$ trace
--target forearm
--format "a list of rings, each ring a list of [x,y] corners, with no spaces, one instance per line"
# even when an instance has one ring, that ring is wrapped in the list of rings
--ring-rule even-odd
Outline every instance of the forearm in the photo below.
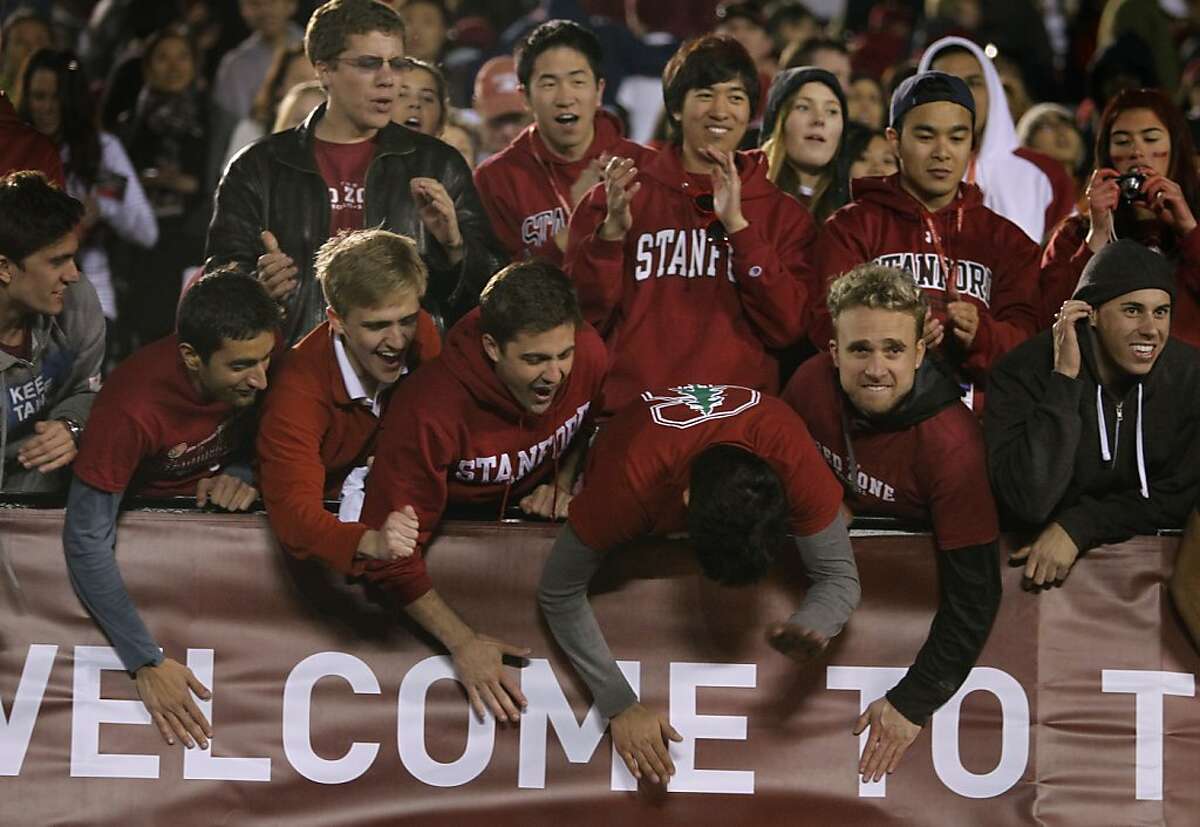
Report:
[[[858,604],[861,594],[861,588],[845,522],[840,512],[831,523],[815,534],[794,539],[811,584],[802,603],[790,619],[791,623],[813,630],[829,638],[836,637]]]
[[[568,522],[560,532],[545,566],[538,592],[538,601],[554,636],[591,692],[596,707],[606,718],[611,718],[637,702],[637,696],[619,669],[604,638],[587,597],[588,584],[600,565],[602,557],[579,540]]]
[[[115,560],[116,523],[122,494],[100,491],[75,478],[70,489],[64,526],[63,540],[69,577],[82,602],[112,643],[126,670],[132,673],[142,666],[161,662],[162,656],[158,646],[140,617],[124,584]]]
[[[940,586],[939,606],[926,641],[906,675],[887,695],[889,702],[911,722],[923,726],[930,715],[953,695],[967,678],[983,647],[999,606],[1001,591],[997,542],[940,552],[937,556]]]
[[[475,633],[441,598],[435,590],[430,589],[420,597],[405,606],[405,612],[452,652],[475,637]]]

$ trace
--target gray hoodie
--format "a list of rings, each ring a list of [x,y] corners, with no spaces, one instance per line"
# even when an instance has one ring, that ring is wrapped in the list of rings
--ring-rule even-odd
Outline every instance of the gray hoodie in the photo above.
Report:
[[[0,491],[21,492],[43,492],[65,490],[70,478],[69,468],[43,475],[35,469],[25,470],[15,458],[21,445],[33,433],[35,421],[68,418],[85,425],[101,379],[100,375],[105,346],[105,324],[95,288],[82,276],[78,282],[67,287],[64,310],[56,316],[42,315],[35,316],[29,332],[32,338],[31,359],[27,361],[0,350],[0,457]]]

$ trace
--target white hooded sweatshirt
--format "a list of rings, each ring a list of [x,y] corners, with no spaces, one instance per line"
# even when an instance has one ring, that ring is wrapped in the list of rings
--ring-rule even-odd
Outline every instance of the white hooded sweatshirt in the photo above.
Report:
[[[1046,211],[1054,199],[1053,185],[1048,177],[1035,163],[1013,154],[1020,145],[1000,79],[993,63],[975,43],[960,37],[951,36],[938,39],[926,49],[919,63],[919,72],[929,71],[938,53],[948,46],[959,46],[970,51],[981,65],[986,82],[989,99],[987,121],[974,164],[974,182],[982,189],[986,206],[1016,224],[1036,243],[1041,245],[1046,233]]]

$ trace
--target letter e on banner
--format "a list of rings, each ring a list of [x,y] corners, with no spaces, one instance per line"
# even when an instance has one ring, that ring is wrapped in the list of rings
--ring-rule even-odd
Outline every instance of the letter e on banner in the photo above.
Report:
[[[746,740],[747,720],[746,716],[702,715],[696,713],[696,689],[701,686],[714,687],[752,688],[756,687],[756,664],[670,663],[670,722],[683,737],[681,743],[667,742],[677,773],[668,783],[668,791],[676,792],[731,793],[754,794],[754,771],[696,769],[695,764],[695,746],[698,739]]]
[[[1135,716],[1135,754],[1136,774],[1135,783],[1137,800],[1163,800],[1163,696],[1168,695],[1186,697],[1194,697],[1194,676],[1189,673],[1141,670],[1102,670],[1102,692],[1107,693],[1130,693],[1136,695]]]
[[[0,698],[0,776],[15,776],[19,775],[31,738],[57,651],[57,645],[31,644],[29,648],[11,708],[11,715],[5,717],[4,706]]]
[[[932,755],[935,772],[945,785],[954,792],[965,797],[978,799],[999,796],[1019,781],[1027,766],[1029,746],[1029,711],[1028,700],[1019,682],[1006,672],[990,667],[975,667],[957,693],[934,713],[932,720]],[[1002,717],[1000,761],[992,771],[982,774],[971,773],[962,764],[959,751],[959,727],[960,709],[963,699],[973,691],[990,691],[1000,702]]]
[[[430,786],[451,787],[466,784],[482,773],[490,761],[494,747],[495,733],[495,722],[490,714],[480,721],[469,704],[463,703],[469,722],[467,745],[463,755],[457,760],[447,763],[438,762],[428,754],[425,744],[425,701],[430,686],[438,680],[457,680],[451,660],[448,656],[433,656],[418,662],[405,676],[399,689],[397,730],[399,753],[402,762],[415,778]]]
[[[311,697],[314,686],[324,676],[337,676],[348,682],[355,694],[381,694],[378,681],[368,665],[356,657],[342,652],[328,651],[310,655],[295,666],[289,674],[284,686],[283,707],[283,748],[288,761],[299,774],[312,781],[325,784],[340,784],[355,780],[370,768],[379,750],[379,744],[374,742],[354,742],[344,756],[333,761],[317,756],[311,745]]]
[[[101,673],[106,670],[124,671],[124,667],[113,648],[104,646],[76,646],[74,650],[74,671],[71,742],[71,777],[129,778],[159,778],[159,756],[140,754],[126,755],[103,754],[99,752],[99,727],[103,723],[151,725],[151,717],[141,700],[110,700],[100,698]]]
[[[593,704],[581,724],[577,720],[547,659],[531,659],[520,672],[522,690],[529,702],[520,723],[518,787],[524,789],[545,789],[548,724],[552,726],[569,763],[588,763],[600,743],[608,724]],[[615,791],[637,790],[637,783],[613,748],[611,789]],[[618,666],[637,694],[639,686],[640,664],[635,661],[618,661]]]
[[[212,753],[213,739],[210,739],[208,748],[202,750],[198,747],[184,751],[184,778],[190,780],[217,780],[267,782],[271,781],[271,759],[267,757],[214,757]],[[211,690],[214,696],[217,694],[214,681],[214,649],[188,649],[187,664],[200,682]],[[192,692],[192,700],[214,728],[214,732],[219,731],[213,715],[213,701],[201,699]]]

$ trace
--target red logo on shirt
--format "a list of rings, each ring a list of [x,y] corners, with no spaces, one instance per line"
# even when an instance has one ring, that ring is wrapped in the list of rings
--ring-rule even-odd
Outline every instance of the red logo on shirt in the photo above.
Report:
[[[657,403],[650,406],[652,420],[662,426],[680,429],[685,429],[709,420],[733,417],[756,405],[762,397],[758,391],[740,386],[728,385],[691,384],[669,388],[672,395],[659,395],[647,390],[642,395],[643,401]]]

